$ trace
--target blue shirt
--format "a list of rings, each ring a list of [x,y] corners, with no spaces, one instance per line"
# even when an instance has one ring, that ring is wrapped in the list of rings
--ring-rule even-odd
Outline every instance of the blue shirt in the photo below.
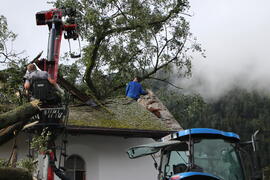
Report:
[[[135,81],[130,81],[132,82],[129,82],[126,88],[126,96],[127,96],[134,99],[138,99],[140,96],[141,95],[146,95],[147,93],[147,92],[143,90],[141,84]]]

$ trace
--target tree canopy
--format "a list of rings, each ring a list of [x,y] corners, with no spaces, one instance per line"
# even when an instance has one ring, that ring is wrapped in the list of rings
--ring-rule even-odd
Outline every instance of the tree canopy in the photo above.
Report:
[[[190,30],[189,23],[186,19],[189,6],[188,0],[92,0],[57,0],[53,2],[56,8],[76,8],[76,19],[79,25],[81,36],[87,43],[83,50],[82,64],[84,65],[84,81],[95,96],[100,97],[105,97],[124,87],[126,83],[136,75],[140,75],[144,79],[148,79],[153,78],[158,71],[165,68],[172,68],[173,64],[177,69],[180,75],[190,74],[191,70],[191,58],[189,51],[196,51],[203,52],[199,44],[192,37]]]
[[[12,60],[12,58],[16,57],[16,53],[12,50],[14,49],[10,49],[7,43],[10,42],[14,41],[17,35],[8,29],[8,25],[6,17],[2,15],[0,15],[0,64],[5,63],[9,60]]]

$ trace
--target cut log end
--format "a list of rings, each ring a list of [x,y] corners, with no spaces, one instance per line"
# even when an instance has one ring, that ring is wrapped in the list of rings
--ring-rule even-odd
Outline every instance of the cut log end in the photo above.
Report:
[[[33,107],[38,107],[38,104],[40,104],[40,101],[38,100],[34,100],[29,103],[31,103]]]

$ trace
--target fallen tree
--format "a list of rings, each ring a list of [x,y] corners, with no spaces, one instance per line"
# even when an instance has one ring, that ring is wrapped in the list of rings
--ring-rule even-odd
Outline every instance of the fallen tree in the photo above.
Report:
[[[0,145],[1,145],[5,143],[14,138],[17,134],[23,127],[25,123],[23,122],[18,122],[13,125],[7,127],[0,130]]]
[[[92,100],[94,99],[88,96],[88,95],[83,92],[82,92],[79,90],[73,85],[66,80],[61,76],[58,76],[58,82],[62,88],[63,87],[65,89],[74,96],[81,101],[86,104],[90,106],[97,106],[97,104]]]
[[[31,119],[31,117],[35,115],[39,112],[38,105],[40,101],[36,100],[25,104],[5,113],[1,114],[0,115],[0,145],[1,145],[7,142],[11,139],[15,137]]]
[[[39,112],[38,105],[40,101],[36,100],[33,101],[28,103],[27,103],[12,110],[2,114],[0,114],[0,129],[6,128],[7,127],[13,125],[18,122],[28,122],[32,116],[36,115]]]
[[[1,145],[7,142],[15,137],[24,127],[31,119],[32,116],[36,115],[39,111],[38,105],[40,101],[39,100],[35,100],[35,101],[30,102],[16,108],[0,115],[0,145]],[[15,179],[28,180],[33,180],[32,176],[30,172],[26,170],[21,168],[7,167],[1,167],[0,170],[0,179],[11,180]]]

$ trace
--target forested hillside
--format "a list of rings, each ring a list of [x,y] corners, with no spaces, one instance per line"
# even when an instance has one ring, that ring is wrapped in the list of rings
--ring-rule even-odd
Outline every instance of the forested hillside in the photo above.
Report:
[[[214,128],[227,131],[231,131],[239,134],[242,140],[250,140],[253,133],[258,129],[260,130],[260,148],[261,162],[264,167],[270,164],[270,158],[268,154],[270,147],[270,126],[269,122],[270,114],[270,95],[263,95],[259,92],[246,90],[238,88],[234,88],[223,96],[218,99],[218,100],[207,102],[198,94],[187,95],[183,94],[178,91],[159,91],[159,95],[160,97],[182,126],[184,128],[193,128],[197,127],[206,128]]]

